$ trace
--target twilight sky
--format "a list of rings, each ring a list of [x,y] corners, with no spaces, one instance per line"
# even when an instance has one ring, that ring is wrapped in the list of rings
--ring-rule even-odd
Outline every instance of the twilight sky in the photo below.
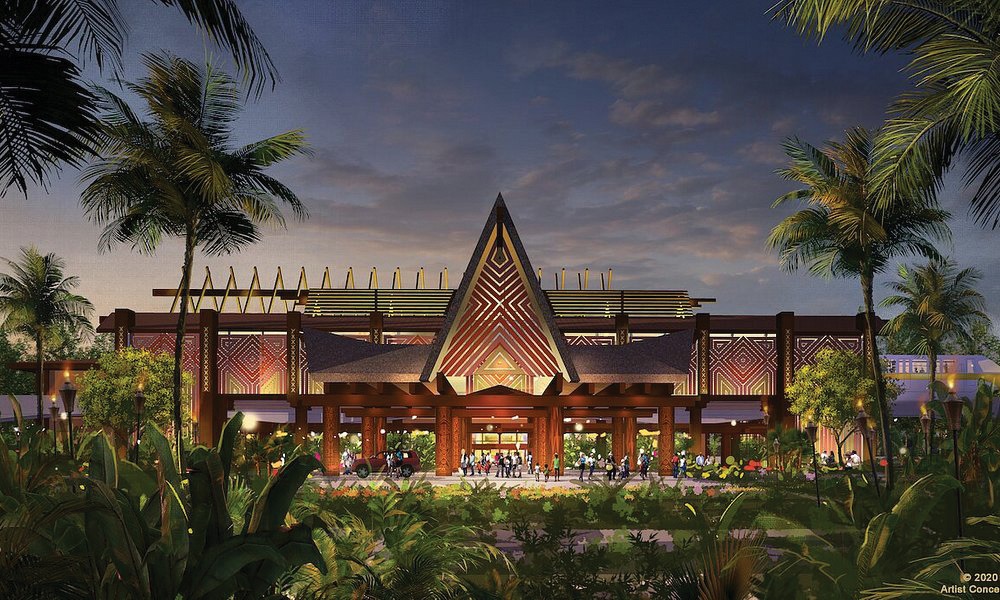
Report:
[[[782,272],[762,244],[770,228],[788,212],[769,208],[772,200],[791,188],[772,174],[783,163],[780,141],[791,134],[817,144],[855,125],[878,126],[892,97],[906,87],[902,57],[860,57],[837,38],[816,47],[765,16],[771,1],[659,2],[373,3],[252,0],[239,3],[278,65],[283,81],[246,110],[238,132],[240,143],[297,127],[306,130],[315,153],[272,170],[309,206],[311,219],[267,234],[264,242],[240,254],[196,263],[195,284],[200,287],[204,264],[211,265],[216,285],[224,287],[228,265],[234,265],[240,285],[248,285],[254,264],[267,288],[279,264],[292,287],[302,265],[316,287],[327,265],[339,286],[349,265],[363,285],[372,266],[378,266],[383,287],[399,265],[409,286],[416,268],[426,267],[430,284],[446,265],[456,286],[496,193],[503,192],[534,266],[544,268],[543,286],[551,288],[553,270],[599,270],[614,268],[614,287],[688,289],[695,296],[719,298],[705,309],[717,313],[854,313],[862,301],[855,281],[825,281]],[[101,315],[120,305],[140,310],[166,310],[170,300],[151,298],[150,288],[176,286],[181,258],[180,244],[168,242],[151,258],[121,248],[109,254],[97,253],[98,229],[85,220],[78,206],[78,173],[67,171],[47,189],[0,197],[0,256],[12,257],[27,243],[62,255]],[[135,0],[122,3],[131,25],[126,77],[138,78],[138,53],[164,47],[192,59],[225,58],[171,10]],[[980,230],[966,217],[966,190],[950,184],[941,200],[953,213],[954,244],[942,248],[963,265],[982,268],[991,315],[1000,317],[1000,234]]]

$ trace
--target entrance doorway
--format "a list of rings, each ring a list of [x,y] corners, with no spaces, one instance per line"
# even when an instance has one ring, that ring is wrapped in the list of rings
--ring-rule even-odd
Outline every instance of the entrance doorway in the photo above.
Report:
[[[472,440],[471,449],[478,458],[483,452],[493,456],[498,450],[503,454],[509,452],[520,452],[523,459],[526,455],[529,448],[529,433],[521,431],[514,431],[508,432],[496,431],[488,432],[475,432],[471,434]]]

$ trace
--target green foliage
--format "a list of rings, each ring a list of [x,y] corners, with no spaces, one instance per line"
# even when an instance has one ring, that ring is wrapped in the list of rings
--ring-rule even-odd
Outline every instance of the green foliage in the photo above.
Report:
[[[485,533],[475,524],[482,522],[446,520],[437,519],[426,511],[423,499],[430,485],[419,480],[411,480],[398,485],[390,481],[391,493],[371,497],[365,501],[365,518],[349,513],[329,510],[326,505],[305,499],[299,505],[296,514],[316,515],[325,526],[314,532],[318,547],[327,558],[329,570],[324,574],[309,564],[287,576],[281,587],[282,592],[297,599],[378,598],[468,598],[476,586],[469,578],[471,573],[494,567],[509,574],[507,559],[495,546],[478,540]]]
[[[267,482],[266,492],[250,496],[245,492],[234,502],[251,506],[254,519],[237,532],[232,520],[220,450],[198,447],[191,453],[189,469],[183,478],[173,461],[168,441],[155,425],[149,425],[145,437],[156,461],[143,466],[119,460],[104,434],[94,435],[84,443],[90,454],[82,473],[70,468],[61,476],[31,457],[35,454],[30,444],[17,449],[17,461],[0,461],[0,560],[15,565],[50,565],[58,561],[75,568],[43,573],[33,582],[16,569],[0,571],[0,590],[4,597],[74,597],[173,599],[178,597],[203,599],[256,598],[267,596],[284,573],[309,562],[321,573],[326,565],[312,539],[312,525],[287,519],[292,499],[308,473],[320,466],[312,457],[296,457]],[[238,427],[227,427],[220,447],[231,447]],[[47,462],[61,459],[50,454]]]
[[[860,401],[869,414],[878,414],[879,406],[876,400],[876,384],[868,373],[863,357],[853,352],[825,349],[818,353],[814,364],[801,366],[796,372],[793,384],[786,389],[786,395],[790,401],[789,410],[806,421],[812,421],[831,430],[836,435],[839,455],[844,441],[854,430]],[[884,386],[886,403],[890,410],[903,388],[893,379],[884,379]]]
[[[104,354],[99,358],[98,367],[87,372],[80,378],[78,395],[85,425],[93,430],[102,430],[111,434],[116,447],[128,447],[134,434],[136,418],[134,400],[136,390],[143,389],[145,397],[144,422],[152,423],[164,430],[170,430],[172,417],[172,405],[171,382],[173,361],[171,356],[127,347],[121,351]],[[190,417],[190,396],[185,393],[184,412],[187,421]],[[188,391],[193,383],[189,374],[185,374],[183,390]]]
[[[0,274],[0,331],[19,333],[34,342],[38,377],[36,387],[36,421],[40,429],[43,419],[42,392],[42,366],[45,353],[45,340],[57,327],[81,335],[93,330],[88,318],[93,309],[91,302],[71,291],[79,285],[78,277],[64,275],[65,262],[53,253],[43,255],[33,246],[21,248],[21,257],[17,260],[4,259],[11,272]]]
[[[966,183],[978,187],[971,200],[972,215],[983,225],[996,229],[1000,223],[1000,155],[997,151],[997,136],[1000,131],[1000,91],[996,67],[1000,58],[1000,43],[996,34],[999,18],[996,3],[979,0],[937,0],[914,2],[895,0],[781,0],[772,9],[775,16],[805,36],[821,40],[832,31],[841,32],[859,51],[876,53],[901,52],[911,58],[906,68],[914,87],[898,97],[890,108],[891,117],[880,135],[874,153],[872,190],[881,197],[881,207],[891,203],[899,190],[932,196],[957,157],[966,168]]]
[[[0,394],[12,394],[17,395],[33,393],[35,377],[30,373],[12,370],[7,366],[11,363],[27,360],[27,350],[23,343],[12,341],[5,332],[0,331]]]
[[[0,17],[4,24],[0,31],[0,64],[7,66],[0,74],[0,84],[6,109],[0,118],[0,135],[7,141],[0,150],[0,197],[11,186],[26,194],[29,181],[44,186],[52,172],[62,163],[79,166],[93,154],[99,124],[93,95],[82,78],[82,65],[93,62],[100,70],[111,64],[118,73],[129,27],[115,3],[107,0],[82,0],[70,2],[59,0],[14,1],[4,4]],[[234,63],[246,73],[258,92],[266,80],[277,81],[277,73],[269,56],[235,4],[224,0],[201,2],[166,0],[158,3],[175,7],[213,42],[231,51]]]
[[[969,268],[959,271],[952,261],[940,259],[912,268],[902,265],[898,269],[899,281],[889,283],[889,287],[894,293],[882,301],[882,306],[902,308],[902,312],[887,323],[884,330],[890,332],[908,348],[908,352],[917,352],[927,355],[932,386],[936,380],[938,357],[945,352],[949,344],[962,341],[971,346],[973,327],[990,324],[985,311],[985,298],[973,288],[982,277],[978,270]]]
[[[779,207],[792,201],[804,206],[773,228],[766,243],[778,252],[781,265],[791,271],[806,266],[816,276],[857,278],[860,282],[865,314],[864,338],[870,363],[868,367],[875,382],[882,382],[882,366],[877,355],[873,288],[875,278],[900,256],[918,255],[930,258],[939,256],[933,241],[949,239],[950,233],[947,224],[949,213],[939,208],[931,188],[899,188],[888,198],[878,197],[873,180],[874,143],[877,133],[860,127],[849,130],[843,142],[831,141],[820,149],[795,138],[785,141],[784,150],[790,160],[788,166],[777,172],[781,178],[804,186],[778,198],[772,206]],[[888,403],[879,384],[874,389],[880,429],[887,456],[892,454]],[[893,465],[890,461],[887,472],[887,486],[891,488],[895,479]]]
[[[417,451],[420,457],[422,471],[433,470],[435,463],[436,444],[434,435],[426,434],[415,435],[411,432],[402,433],[390,432],[387,435],[387,448],[392,449],[411,449]],[[357,455],[360,454],[360,439],[358,439]]]
[[[184,248],[174,358],[173,391],[173,420],[178,462],[182,461],[181,340],[185,330],[194,254],[197,250],[213,255],[230,254],[260,240],[260,225],[284,226],[281,204],[287,204],[300,219],[306,216],[305,206],[289,188],[266,173],[266,168],[307,151],[304,135],[300,130],[290,131],[234,148],[233,129],[241,107],[241,88],[235,79],[210,65],[202,67],[167,52],[143,55],[147,76],[136,83],[124,85],[146,105],[145,121],[124,99],[108,89],[96,88],[103,114],[100,135],[101,157],[83,173],[87,185],[80,198],[87,217],[103,227],[100,245],[105,248],[127,243],[140,252],[153,253],[166,237],[183,238]]]

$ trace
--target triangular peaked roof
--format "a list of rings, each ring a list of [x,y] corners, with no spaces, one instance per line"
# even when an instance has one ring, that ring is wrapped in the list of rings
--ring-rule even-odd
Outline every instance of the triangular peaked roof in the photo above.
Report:
[[[452,297],[442,328],[434,342],[421,376],[421,381],[429,381],[440,372],[450,376],[471,376],[479,365],[501,345],[527,374],[535,376],[551,376],[561,373],[569,382],[579,380],[565,341],[557,326],[547,298],[542,290],[505,205],[502,195],[498,195],[460,285]]]

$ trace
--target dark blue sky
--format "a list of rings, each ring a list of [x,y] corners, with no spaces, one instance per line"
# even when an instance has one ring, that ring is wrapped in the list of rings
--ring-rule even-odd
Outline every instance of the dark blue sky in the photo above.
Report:
[[[827,282],[781,272],[762,244],[769,230],[786,212],[768,208],[789,187],[772,174],[782,163],[780,140],[792,134],[817,144],[855,125],[878,126],[892,97],[906,87],[902,57],[861,57],[837,38],[818,46],[773,22],[765,14],[770,1],[452,3],[240,2],[273,57],[284,80],[248,109],[238,131],[242,142],[294,128],[305,128],[316,153],[274,170],[309,205],[311,219],[268,234],[265,242],[237,256],[208,261],[220,286],[230,263],[244,285],[256,264],[267,286],[281,264],[288,284],[303,264],[316,285],[326,265],[339,284],[348,265],[360,274],[377,265],[384,286],[393,267],[402,267],[411,286],[414,270],[422,266],[434,273],[447,265],[456,284],[497,191],[503,192],[535,267],[543,267],[547,288],[555,269],[615,269],[615,287],[678,288],[720,300],[707,310],[734,313],[853,313],[861,303],[856,282]],[[150,297],[150,288],[175,286],[180,262],[180,246],[168,244],[154,257],[141,257],[123,249],[108,256],[96,253],[98,229],[82,220],[76,173],[68,172],[48,190],[0,200],[0,256],[10,256],[30,241],[65,256],[102,314],[122,305],[159,310],[168,305]],[[141,76],[135,57],[143,51],[167,48],[192,59],[226,58],[170,10],[135,0],[124,9],[132,25],[126,76]],[[964,264],[982,267],[993,314],[1000,314],[996,236],[970,225],[960,188],[950,185],[942,200],[955,211],[955,247],[943,248]]]

